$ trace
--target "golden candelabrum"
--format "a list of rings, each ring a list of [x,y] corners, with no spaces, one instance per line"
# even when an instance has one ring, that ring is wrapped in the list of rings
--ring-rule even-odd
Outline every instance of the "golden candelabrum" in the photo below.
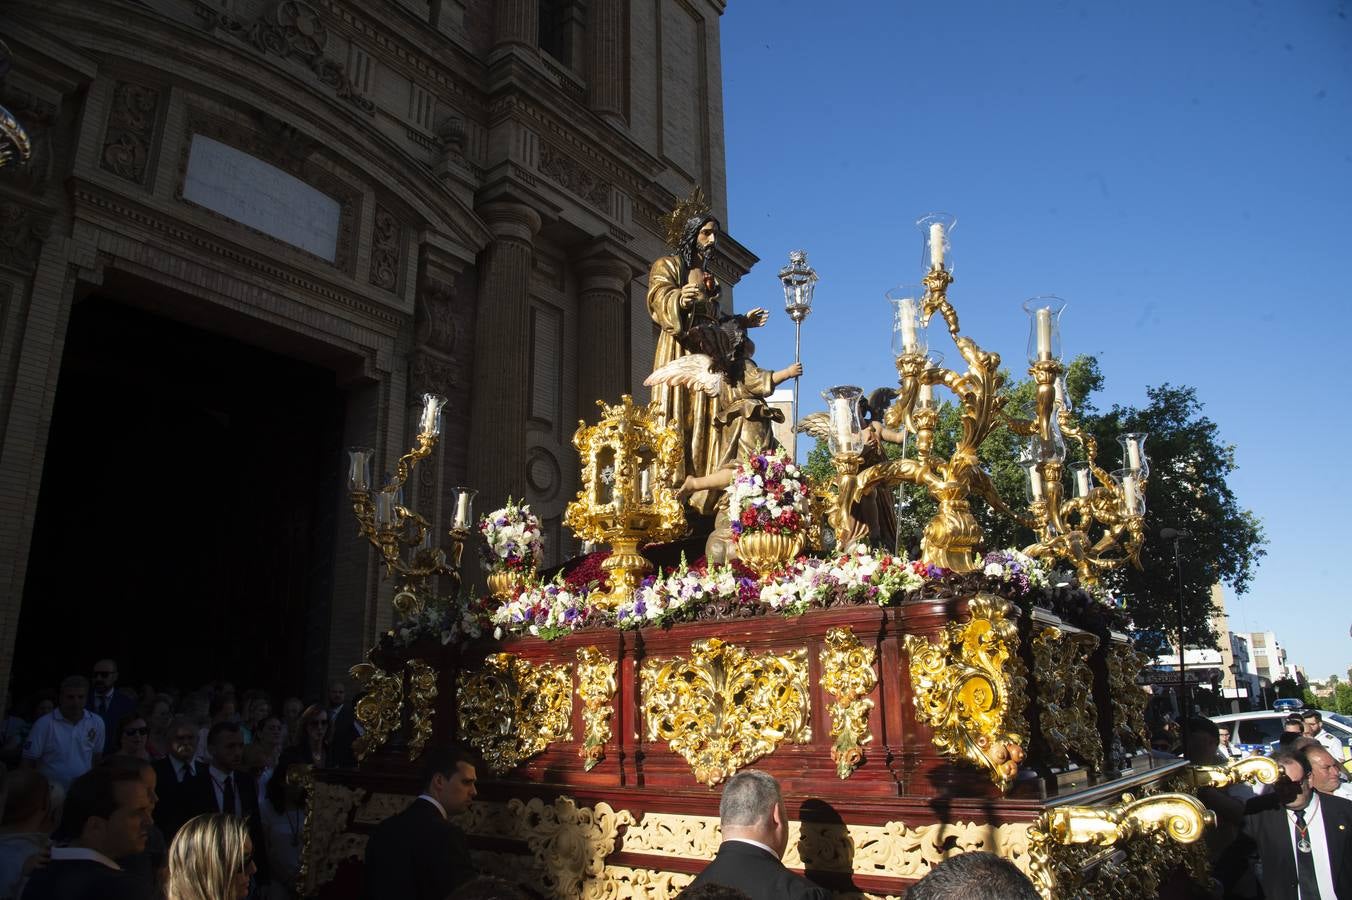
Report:
[[[623,395],[619,404],[613,405],[597,400],[603,414],[597,425],[589,426],[581,421],[573,441],[583,461],[582,487],[565,512],[564,525],[582,539],[609,543],[613,553],[602,565],[610,584],[609,593],[591,596],[600,607],[612,609],[627,600],[644,577],[653,571],[653,565],[638,551],[641,544],[671,541],[687,533],[683,510],[672,484],[682,459],[681,434],[674,425],[661,424],[656,405],[635,406],[630,395]]]
[[[397,461],[395,474],[379,488],[373,488],[371,468],[376,451],[365,447],[349,448],[349,490],[360,533],[380,552],[386,576],[397,578],[394,608],[403,615],[421,612],[430,597],[429,580],[435,576],[447,576],[452,582],[451,597],[458,593],[461,581],[460,568],[464,545],[470,535],[475,490],[455,487],[453,499],[454,519],[449,531],[450,545],[444,549],[436,544],[434,528],[429,521],[404,503],[403,487],[419,462],[429,456],[435,447],[441,431],[441,413],[446,398],[425,393],[416,444]]]
[[[1037,387],[1034,415],[1026,419],[1008,415],[1000,355],[986,350],[961,333],[958,314],[946,294],[953,280],[949,236],[955,220],[936,213],[917,222],[925,239],[923,253],[929,267],[921,285],[898,288],[886,293],[893,306],[893,347],[900,391],[885,416],[886,428],[915,435],[913,457],[870,461],[859,406],[860,388],[845,385],[824,392],[829,408],[820,425],[829,442],[836,468],[827,518],[844,548],[865,537],[867,532],[852,514],[852,506],[877,488],[891,489],[906,481],[923,486],[938,503],[938,511],[924,529],[921,545],[923,561],[962,573],[979,568],[983,532],[970,507],[970,498],[977,495],[994,509],[1035,530],[1039,540],[1024,551],[1035,557],[1069,560],[1084,583],[1095,583],[1100,571],[1130,561],[1139,566],[1148,462],[1144,453],[1145,434],[1123,435],[1125,468],[1111,475],[1096,464],[1097,441],[1073,419],[1066,394],[1060,348],[1059,317],[1064,305],[1055,297],[1035,298],[1024,305],[1030,316],[1029,369]],[[984,441],[1001,425],[1029,439],[1024,464],[1028,472],[1029,516],[1015,513],[1000,495],[977,455]],[[935,451],[934,440],[941,416],[934,388],[947,387],[959,404],[961,427],[954,450],[946,459]],[[924,332],[935,312],[941,316],[967,370],[944,369],[941,354],[929,353]],[[1062,496],[1066,435],[1082,445],[1089,462],[1070,464],[1076,486],[1073,498]]]

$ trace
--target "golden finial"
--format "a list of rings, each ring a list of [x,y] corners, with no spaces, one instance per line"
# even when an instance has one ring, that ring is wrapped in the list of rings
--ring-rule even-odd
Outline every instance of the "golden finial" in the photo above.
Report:
[[[688,197],[680,201],[665,219],[667,244],[674,249],[678,247],[687,221],[697,216],[702,218],[712,212],[701,186],[696,185]]]

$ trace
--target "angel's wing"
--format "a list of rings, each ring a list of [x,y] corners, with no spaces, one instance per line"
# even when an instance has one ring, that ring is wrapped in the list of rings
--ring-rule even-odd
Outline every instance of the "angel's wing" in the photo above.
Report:
[[[723,384],[723,375],[710,369],[711,357],[701,354],[690,354],[678,358],[652,372],[643,384],[650,387],[661,384],[698,388],[711,397],[718,396]]]
[[[807,434],[824,442],[829,440],[830,417],[828,412],[817,412],[802,419],[798,422],[796,430]]]

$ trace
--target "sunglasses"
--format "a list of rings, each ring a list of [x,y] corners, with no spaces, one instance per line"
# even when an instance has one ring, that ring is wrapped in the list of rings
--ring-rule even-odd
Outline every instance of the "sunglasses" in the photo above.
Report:
[[[142,727],[140,728],[129,728],[124,730],[123,733],[126,736],[133,736],[148,735],[148,727]]]

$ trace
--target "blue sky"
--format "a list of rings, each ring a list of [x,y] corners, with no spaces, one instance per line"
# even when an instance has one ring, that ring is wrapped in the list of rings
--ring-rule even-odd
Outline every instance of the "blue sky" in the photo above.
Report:
[[[1192,384],[1241,466],[1230,482],[1242,503],[1263,518],[1271,546],[1249,593],[1226,600],[1235,630],[1272,630],[1313,678],[1345,673],[1352,660],[1347,521],[1352,505],[1347,362],[1352,288],[1352,3],[1333,0],[1238,2],[843,2],[731,0],[721,22],[730,233],[763,259],[736,290],[737,307],[768,306],[774,317],[757,341],[759,363],[777,367],[792,361],[793,337],[776,276],[790,249],[803,247],[820,276],[814,311],[803,327],[802,414],[821,408],[818,391],[830,384],[892,385],[885,289],[920,280],[920,237],[912,222],[930,210],[955,214],[953,299],[965,331],[1021,374],[1028,326],[1019,304],[1031,295],[1057,294],[1070,304],[1061,321],[1066,354],[1097,354],[1107,381],[1098,405],[1143,404],[1148,384]],[[957,353],[934,327],[930,343],[952,362]]]

